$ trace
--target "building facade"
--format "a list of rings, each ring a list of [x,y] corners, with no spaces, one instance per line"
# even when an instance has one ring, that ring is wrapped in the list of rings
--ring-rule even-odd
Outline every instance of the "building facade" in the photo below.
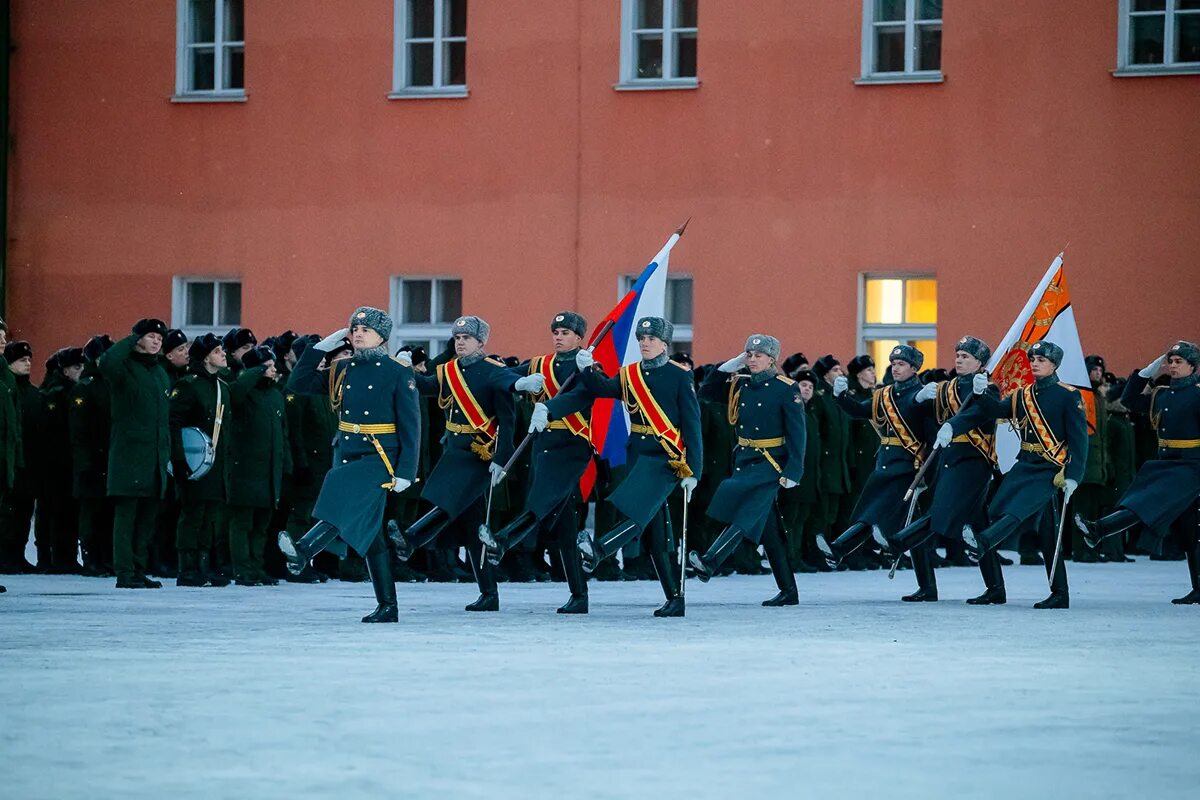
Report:
[[[1195,337],[1200,210],[1200,0],[834,0],[830,2],[711,0],[170,0],[15,0],[12,4],[7,313],[13,336],[32,340],[41,355],[101,331],[121,334],[140,316],[160,316],[193,333],[247,325],[263,336],[289,328],[323,333],[340,326],[358,303],[389,307],[398,324],[393,342],[440,344],[457,313],[476,313],[493,323],[493,352],[527,354],[547,347],[546,320],[565,307],[597,319],[679,223],[692,221],[672,256],[668,304],[683,348],[706,361],[730,356],[753,330],[778,334],[786,352],[884,352],[896,340],[921,344],[934,364],[949,365],[955,338],[967,332],[997,343],[1054,256],[1066,247],[1067,274],[1085,351],[1103,353],[1119,371],[1140,365],[1175,336]]]

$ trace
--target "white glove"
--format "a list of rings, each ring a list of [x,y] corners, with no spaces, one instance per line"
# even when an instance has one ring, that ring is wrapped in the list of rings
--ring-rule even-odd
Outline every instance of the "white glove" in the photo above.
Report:
[[[848,387],[848,379],[844,376],[836,376],[833,385],[833,393],[835,397],[838,396],[847,391]]]
[[[395,358],[397,362],[406,367],[412,368],[411,351],[401,351],[396,354]]]
[[[400,493],[404,491],[412,485],[412,481],[395,476],[391,491],[398,493]]]
[[[680,485],[684,492],[685,501],[690,502],[692,493],[698,484],[698,480],[692,476],[681,479]]]
[[[982,395],[986,391],[989,384],[989,379],[987,375],[981,372],[975,374],[972,379],[972,392],[976,395]]]
[[[530,425],[528,430],[531,433],[544,431],[548,424],[548,409],[545,403],[535,403],[532,413]]]
[[[502,465],[493,462],[489,464],[490,484],[493,488],[501,482],[504,473]]]
[[[592,353],[590,349],[581,349],[576,355],[575,360],[577,369],[581,371],[586,371],[591,369],[595,361]]]
[[[330,352],[339,346],[349,333],[349,328],[343,328],[326,337],[322,340],[313,346],[317,351]]]
[[[539,394],[544,390],[545,384],[545,379],[542,374],[538,373],[522,377],[514,383],[514,390],[521,392],[526,392],[532,394]]]
[[[915,401],[919,403],[925,402],[936,397],[937,391],[937,383],[931,382],[924,385],[915,397]]]
[[[1166,355],[1162,355],[1153,361],[1138,373],[1140,377],[1147,379],[1152,379],[1157,375],[1166,359]]]
[[[953,429],[949,423],[944,423],[938,430],[935,441],[935,449],[945,448],[950,444],[953,438]]]
[[[746,361],[746,353],[742,352],[737,356],[725,362],[718,367],[718,371],[725,373],[735,373],[743,367]]]
[[[782,488],[787,489],[793,488],[798,485],[797,481],[792,480],[788,478],[780,476],[779,481]]]
[[[1077,480],[1067,478],[1064,483],[1064,503],[1069,502],[1071,497],[1079,485]]]

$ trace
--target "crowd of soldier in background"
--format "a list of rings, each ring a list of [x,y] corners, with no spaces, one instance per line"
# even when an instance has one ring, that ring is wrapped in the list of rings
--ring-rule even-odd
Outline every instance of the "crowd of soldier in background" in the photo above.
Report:
[[[273,538],[282,529],[299,538],[312,524],[311,511],[330,461],[338,421],[326,397],[288,392],[286,378],[302,351],[321,337],[286,332],[261,341],[245,327],[192,339],[156,320],[142,320],[118,343],[101,333],[80,346],[39,354],[28,341],[7,341],[7,328],[0,322],[4,358],[0,372],[0,573],[44,573],[115,577],[121,588],[158,588],[157,576],[185,586],[273,585],[281,581],[367,580],[362,560],[352,553],[340,559],[323,552],[301,576],[289,575]],[[798,352],[782,362],[781,371],[799,383],[807,418],[806,469],[798,486],[780,492],[780,511],[793,571],[803,573],[831,570],[815,543],[817,535],[840,533],[873,467],[880,437],[869,421],[852,419],[832,401],[832,381],[843,373],[860,399],[888,380],[864,354],[842,363],[831,354],[811,362]],[[1115,505],[1143,461],[1154,456],[1157,439],[1147,415],[1132,413],[1118,401],[1124,381],[1108,371],[1102,357],[1090,356],[1087,363],[1097,396],[1097,425],[1090,441],[1086,474],[1071,503],[1085,519],[1098,519]],[[188,469],[179,449],[179,430],[195,412],[188,382],[208,378],[228,388],[219,466],[201,481],[175,480]],[[705,465],[692,501],[689,546],[702,552],[720,530],[704,513],[716,486],[731,473],[735,437],[722,403],[701,403]],[[392,564],[397,582],[472,582],[459,548],[435,544],[406,561]],[[564,579],[552,541],[532,541],[504,556],[499,580],[521,582]],[[1125,563],[1137,553],[1137,529],[1090,549],[1073,524],[1063,548],[1074,561]],[[603,500],[622,472],[601,462],[595,492],[576,512],[580,524],[606,531],[615,513]],[[653,580],[655,576],[637,541],[595,571],[596,580]],[[445,423],[435,398],[423,398],[420,476],[426,476],[438,458]],[[528,475],[527,461],[494,491],[493,527],[521,511]],[[388,500],[387,516],[404,529],[423,512],[419,483]],[[746,541],[719,573],[766,574],[761,554]],[[974,565],[960,540],[945,540],[934,564],[939,567]],[[167,452],[174,478],[144,480],[143,460]],[[864,548],[841,566],[852,571],[886,568],[883,557]],[[430,357],[421,347],[410,349],[413,367],[422,372],[454,357],[452,349]],[[517,394],[518,432],[526,431],[533,402]],[[1020,564],[1043,564],[1036,545],[1022,541]],[[685,353],[672,357],[692,368],[698,383],[713,365],[695,366]],[[678,530],[683,494],[677,490],[669,505]],[[946,369],[923,371],[924,382],[946,379]],[[1151,558],[1181,559],[1169,548]],[[33,380],[39,360],[45,367],[40,385]],[[157,339],[158,349],[148,353],[142,342]],[[31,562],[26,556],[31,536],[37,553]]]

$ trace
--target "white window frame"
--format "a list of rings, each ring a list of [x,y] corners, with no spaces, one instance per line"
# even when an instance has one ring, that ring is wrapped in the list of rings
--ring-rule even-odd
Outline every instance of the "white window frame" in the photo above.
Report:
[[[241,277],[191,275],[174,277],[172,283],[172,300],[171,327],[181,329],[190,339],[211,332],[221,337],[230,327],[241,327],[241,319],[230,323],[222,323],[219,316],[220,308],[220,284],[236,284],[244,288]],[[188,309],[187,292],[190,284],[214,283],[213,302],[213,323],[209,325],[188,325],[187,314]]]
[[[1119,0],[1117,67],[1111,74],[1118,77],[1141,77],[1152,76],[1200,74],[1200,62],[1176,62],[1175,57],[1175,30],[1178,15],[1200,15],[1200,10],[1177,10],[1177,0],[1165,0],[1163,11],[1134,12],[1131,0]],[[1164,59],[1162,63],[1154,64],[1139,64],[1131,62],[1131,22],[1133,17],[1152,16],[1165,15],[1164,24]]]
[[[670,74],[674,69],[674,48],[675,36],[680,33],[694,33],[698,39],[698,27],[676,27],[672,23],[675,18],[677,0],[663,0],[663,28],[636,28],[637,13],[642,0],[622,0],[619,75],[619,79],[614,88],[621,91],[635,90],[695,89],[699,87],[699,76],[677,77]],[[636,39],[638,34],[660,32],[663,38],[662,63],[662,78],[641,78],[637,76],[637,62]]]
[[[435,319],[427,323],[403,323],[404,295],[404,284],[409,281],[431,281],[430,310],[431,316],[435,316],[441,304],[442,281],[453,281],[464,283],[462,276],[443,274],[409,274],[393,276],[390,281],[390,314],[395,323],[389,342],[389,348],[393,353],[406,341],[423,342],[431,358],[439,353],[444,343],[451,338],[450,330],[454,320],[439,321]]]
[[[866,352],[866,342],[890,339],[903,340],[937,340],[937,323],[866,323],[866,284],[868,280],[900,280],[904,282],[911,280],[938,280],[935,272],[907,271],[875,271],[866,273],[860,273],[858,283],[858,298],[856,352],[861,353]],[[903,283],[903,292],[907,291],[906,283]],[[901,303],[904,307],[904,298],[902,294]]]
[[[669,352],[678,352],[677,345],[687,343],[687,352],[691,353],[694,346],[694,318],[692,323],[677,323],[673,320],[669,319],[673,327],[672,344],[669,348]],[[633,286],[640,274],[625,274],[618,279],[617,296],[618,300],[623,297]],[[692,294],[693,316],[695,311],[695,281],[693,275],[689,273],[673,273],[669,272],[667,276],[667,282],[686,280],[690,281],[692,286]]]
[[[190,7],[192,0],[177,0],[176,86],[172,102],[244,102],[247,98],[245,87],[237,89],[221,89],[227,67],[225,53],[230,46],[240,46],[245,54],[245,41],[224,41],[225,8],[226,0],[215,0],[214,40],[212,44],[214,52],[214,88],[199,90],[190,88],[190,50],[208,46],[208,44],[190,44]]]
[[[862,28],[861,67],[860,77],[854,82],[859,85],[921,83],[940,83],[944,81],[943,70],[916,70],[917,28],[923,25],[937,25],[942,28],[944,41],[944,28],[942,20],[916,20],[917,0],[905,0],[905,18],[903,22],[905,33],[905,67],[903,71],[875,72],[876,27],[896,27],[897,21],[875,22],[875,0],[863,0]]]
[[[468,96],[467,84],[446,84],[445,44],[459,42],[466,44],[468,36],[450,36],[445,34],[446,17],[448,0],[434,0],[434,20],[433,37],[411,38],[408,29],[409,10],[412,0],[394,0],[394,33],[392,90],[387,97],[391,99],[450,98],[464,98]],[[407,53],[409,45],[414,44],[433,44],[433,84],[429,86],[409,86],[408,63]]]

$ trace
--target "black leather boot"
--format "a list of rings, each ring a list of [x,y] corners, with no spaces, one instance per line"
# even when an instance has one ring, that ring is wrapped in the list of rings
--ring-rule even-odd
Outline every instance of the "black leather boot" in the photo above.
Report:
[[[935,571],[932,562],[932,545],[927,542],[912,550],[911,555],[910,553],[919,588],[915,593],[901,597],[904,602],[936,602],[938,598]]]
[[[593,540],[590,530],[579,531],[577,545],[582,557],[582,566],[585,572],[590,573],[603,561],[618,552],[627,544],[642,533],[642,527],[631,520],[624,520],[604,535]]]
[[[567,603],[558,609],[556,613],[565,614],[588,614],[588,593],[587,580],[582,567],[580,555],[574,540],[570,538],[571,528],[564,528],[563,534],[560,538],[558,544],[559,555],[564,573],[571,595]]]
[[[925,515],[916,520],[896,534],[889,544],[891,551],[897,554],[916,549],[934,536],[929,515]]]
[[[374,612],[363,617],[361,621],[365,623],[398,623],[398,608],[395,588],[390,567],[390,555],[382,535],[378,535],[372,543],[365,557],[365,561],[377,602],[377,607]]]
[[[402,533],[394,521],[389,520],[387,528],[389,537],[395,546],[396,556],[400,561],[407,561],[417,549],[423,548],[434,540],[450,521],[449,513],[438,507],[434,507]]]
[[[650,555],[651,563],[666,597],[666,602],[659,608],[654,611],[654,617],[683,617],[685,613],[685,600],[679,593],[679,583],[675,576],[673,552],[661,549],[655,549]]]
[[[1187,595],[1172,600],[1172,603],[1177,605],[1200,604],[1200,544],[1198,544],[1186,553],[1188,567],[1190,574],[1192,589]]]
[[[208,582],[199,570],[199,556],[196,551],[186,550],[179,550],[177,554],[179,563],[178,575],[175,585],[183,587],[203,587]]]
[[[1099,548],[1103,539],[1121,533],[1139,522],[1139,519],[1131,510],[1121,508],[1094,522],[1087,522],[1078,512],[1074,516],[1074,522],[1082,533],[1085,544],[1093,550]]]
[[[994,604],[1001,605],[1006,603],[1006,593],[1000,559],[996,551],[992,550],[982,556],[979,562],[979,568],[985,584],[986,589],[984,593],[976,597],[968,599],[967,603],[973,605],[987,605]]]
[[[979,559],[987,552],[993,549],[1014,533],[1019,524],[1017,519],[1009,515],[1005,515],[982,531],[976,533],[970,525],[964,525],[962,534],[964,543],[968,551]]]
[[[492,565],[481,557],[480,548],[474,547],[466,547],[468,558],[481,594],[476,601],[466,606],[464,610],[474,612],[499,611],[499,602],[497,584]]]
[[[858,550],[868,540],[870,533],[870,527],[867,523],[859,522],[853,524],[832,542],[828,541],[824,534],[818,534],[816,538],[817,547],[824,555],[831,568],[835,568],[844,560]]]
[[[487,547],[487,560],[493,565],[498,565],[507,552],[521,544],[537,527],[537,517],[531,512],[526,510],[521,513],[507,525],[499,531],[493,532],[484,525],[480,526],[478,534],[480,541]]]
[[[762,602],[763,607],[775,607],[799,605],[797,585],[787,557],[787,549],[776,527],[769,523],[764,530],[761,542],[779,591],[775,596]]]
[[[325,521],[319,521],[298,541],[293,541],[288,531],[279,531],[277,538],[277,543],[286,560],[286,567],[289,573],[298,576],[305,570],[313,556],[320,552],[337,538],[338,534],[337,528]]]
[[[744,535],[742,531],[735,526],[731,525],[723,530],[702,557],[697,551],[691,551],[688,555],[688,562],[694,568],[697,578],[702,582],[708,582],[729,556],[736,550]]]

